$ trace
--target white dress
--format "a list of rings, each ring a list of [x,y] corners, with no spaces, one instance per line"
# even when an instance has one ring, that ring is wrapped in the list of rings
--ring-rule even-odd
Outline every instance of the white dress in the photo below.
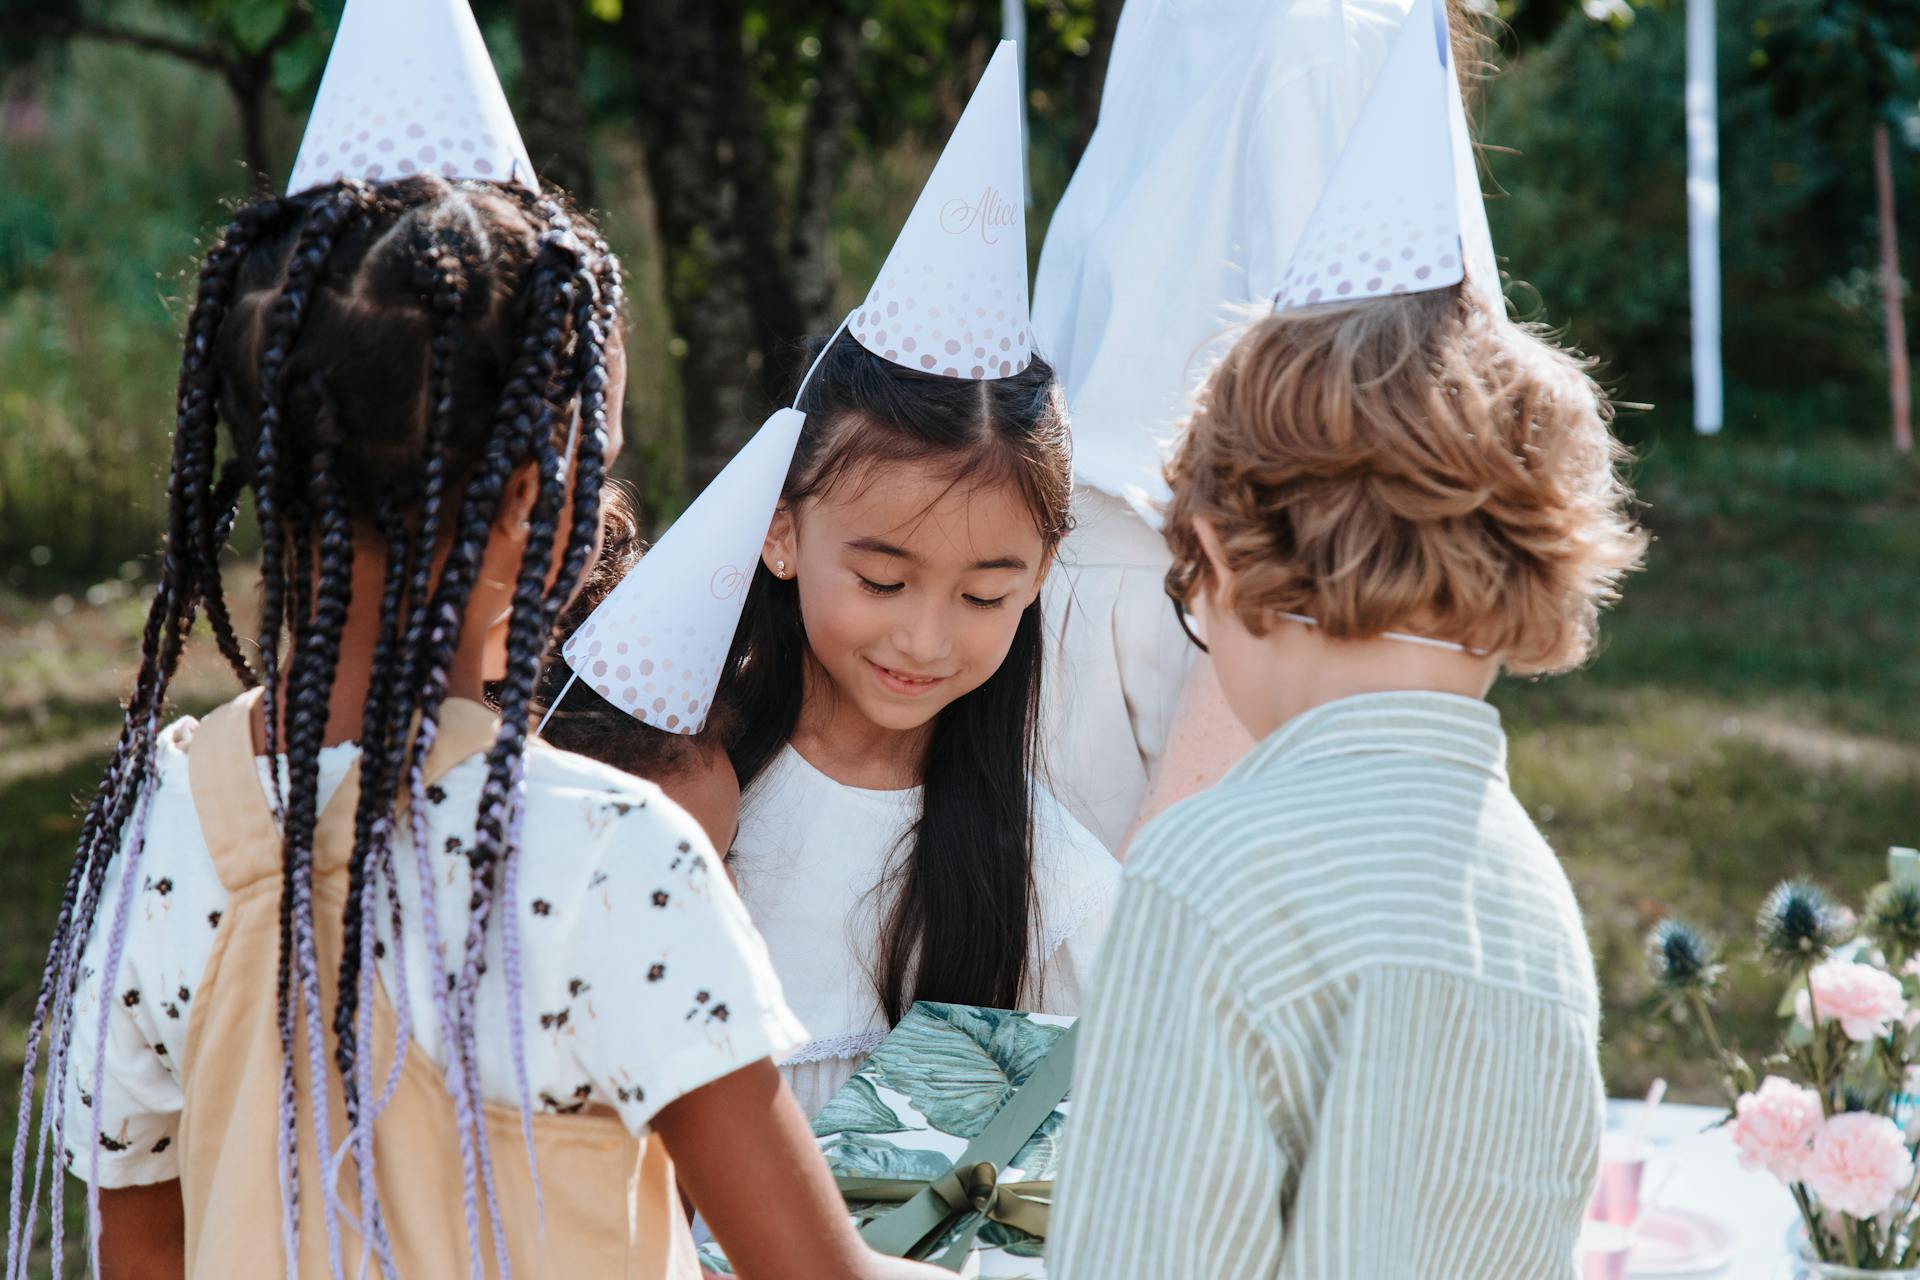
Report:
[[[744,793],[733,865],[743,900],[761,933],[787,998],[814,1037],[781,1060],[781,1071],[809,1117],[818,1111],[888,1033],[871,974],[883,904],[877,890],[905,848],[903,838],[920,813],[921,789],[878,791],[846,786],[824,775],[788,745]],[[1100,946],[1119,879],[1119,864],[1044,789],[1035,787],[1035,873],[1040,915],[1033,931],[1033,959],[1041,965],[1036,1012],[1076,1013]]]
[[[806,1036],[786,1006],[762,945],[699,825],[650,783],[576,755],[541,746],[527,752],[524,833],[517,891],[525,1062],[534,1108],[566,1113],[605,1103],[638,1136],[666,1104],[751,1062],[783,1055]],[[67,1155],[72,1171],[86,1177],[95,1143],[100,1144],[100,1185],[112,1188],[176,1179],[183,1094],[170,1046],[185,1045],[200,983],[228,900],[201,831],[188,778],[187,751],[197,722],[184,718],[165,731],[157,751],[158,777],[118,972],[102,983],[108,929],[125,877],[125,854],[110,863],[99,917],[84,952],[66,1075]],[[434,898],[442,942],[456,950],[464,933],[472,887],[467,856],[486,761],[478,754],[459,762],[426,792]],[[395,851],[395,879],[408,925],[401,942],[417,1049],[438,1066],[446,1060],[437,1016],[422,993],[444,976],[419,927],[420,886],[410,841]],[[486,1100],[512,1106],[517,1100],[500,929],[490,929],[476,1012],[480,1086]],[[319,800],[329,800],[356,758],[357,746],[343,743],[320,752]],[[379,978],[398,1004],[393,938],[385,909],[377,912]],[[103,987],[109,1002],[102,1096],[91,1097]],[[267,760],[256,761],[266,787]]]
[[[1096,129],[1048,228],[1034,287],[1032,326],[1037,348],[1052,362],[1067,397],[1073,432],[1077,524],[1046,587],[1049,698],[1045,723],[1050,781],[1074,814],[1112,848],[1124,839],[1164,748],[1191,656],[1162,590],[1169,557],[1159,538],[1156,504],[1168,496],[1161,469],[1191,394],[1243,320],[1263,313],[1408,8],[1408,0],[1127,0],[1117,27]]]

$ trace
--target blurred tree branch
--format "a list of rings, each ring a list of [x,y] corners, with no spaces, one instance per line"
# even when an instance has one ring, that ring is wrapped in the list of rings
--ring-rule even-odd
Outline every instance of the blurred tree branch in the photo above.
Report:
[[[194,7],[208,17],[199,24],[207,34],[199,40],[128,26],[86,14],[78,4],[0,3],[0,40],[16,42],[28,53],[78,40],[90,40],[163,55],[206,69],[220,76],[234,98],[241,130],[244,162],[256,191],[270,190],[274,165],[266,139],[265,112],[274,84],[275,61],[282,51],[311,30],[313,14],[306,0],[292,0],[279,15],[279,20],[257,40],[246,39],[248,23],[222,21],[221,5]]]

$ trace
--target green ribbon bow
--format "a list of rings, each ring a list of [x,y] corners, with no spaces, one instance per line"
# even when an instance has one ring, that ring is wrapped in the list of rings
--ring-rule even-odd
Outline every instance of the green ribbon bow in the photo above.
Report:
[[[895,1206],[862,1227],[861,1235],[874,1250],[889,1256],[919,1258],[965,1214],[974,1220],[934,1262],[950,1270],[959,1271],[981,1227],[989,1219],[1041,1238],[1047,1233],[1052,1187],[1051,1181],[1001,1183],[998,1172],[1013,1160],[1065,1097],[1071,1082],[1076,1026],[1070,1026],[1059,1036],[1006,1103],[945,1174],[931,1181],[835,1175],[844,1197],[849,1201],[891,1203]]]

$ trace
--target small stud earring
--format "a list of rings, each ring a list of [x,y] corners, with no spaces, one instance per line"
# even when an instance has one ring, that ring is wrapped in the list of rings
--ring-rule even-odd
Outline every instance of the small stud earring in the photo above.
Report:
[[[785,559],[776,559],[775,572],[776,576],[784,580],[787,576],[787,568]]]

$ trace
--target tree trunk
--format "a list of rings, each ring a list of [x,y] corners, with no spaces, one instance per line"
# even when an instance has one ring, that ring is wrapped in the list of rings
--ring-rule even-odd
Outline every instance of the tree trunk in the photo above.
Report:
[[[840,319],[834,308],[834,279],[828,243],[832,199],[847,153],[847,135],[855,114],[854,77],[863,41],[860,15],[845,0],[832,5],[823,21],[817,91],[808,106],[786,251],[790,283],[801,330],[815,335],[830,332]]]
[[[256,197],[272,194],[276,186],[273,160],[266,137],[265,117],[268,80],[266,76],[252,74],[243,65],[229,70],[225,77],[235,101],[242,138],[243,160],[248,172],[249,184]]]
[[[1873,149],[1879,228],[1880,266],[1891,401],[1893,448],[1904,455],[1912,451],[1913,441],[1910,411],[1910,380],[1903,311],[1902,284],[1899,264],[1894,190],[1888,125],[1883,120],[1874,126]]]
[[[518,89],[518,119],[535,172],[544,180],[566,189],[580,205],[590,205],[594,197],[588,115],[580,90],[582,66],[578,32],[579,0],[514,0],[514,24],[524,63]]]
[[[669,315],[677,339],[684,345],[678,369],[685,436],[685,475],[689,496],[699,493],[756,428],[747,391],[766,359],[759,341],[750,284],[753,239],[744,224],[773,217],[770,208],[741,209],[741,151],[761,144],[759,135],[733,136],[733,123],[748,112],[752,104],[725,100],[746,82],[741,49],[742,11],[738,0],[628,0],[621,13],[621,35],[633,58],[636,102],[662,257]]]

